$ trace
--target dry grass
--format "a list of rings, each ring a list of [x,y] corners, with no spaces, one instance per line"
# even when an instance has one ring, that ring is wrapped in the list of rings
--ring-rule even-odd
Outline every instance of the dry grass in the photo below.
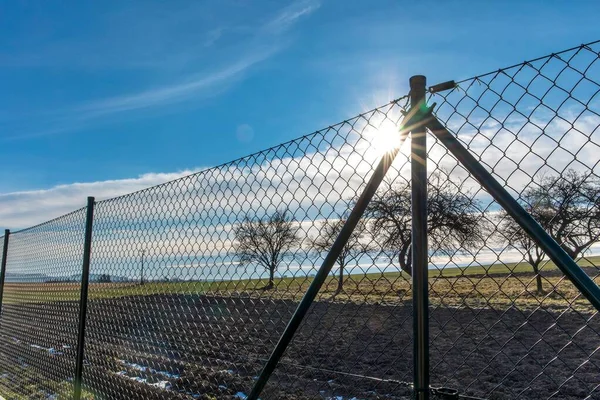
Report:
[[[578,291],[560,272],[553,263],[549,262],[542,268],[543,285],[546,295],[536,295],[536,282],[530,266],[525,263],[501,264],[430,271],[430,301],[432,306],[479,308],[483,307],[506,308],[512,306],[523,309],[542,308],[564,309],[570,306],[578,310],[591,312],[591,307]],[[267,297],[277,299],[300,300],[312,280],[310,276],[280,278],[276,280],[274,289],[267,291],[260,290],[268,283],[262,279],[213,282],[148,282],[143,285],[136,283],[90,283],[90,298],[110,298],[126,296],[139,296],[161,294],[188,294],[209,293],[234,296]],[[387,273],[373,273],[347,276],[343,292],[336,294],[337,282],[336,277],[329,277],[319,295],[319,300],[364,303],[402,303],[411,301],[410,276],[399,272]],[[4,302],[11,303],[61,301],[75,301],[79,299],[80,285],[75,283],[53,283],[7,283],[5,287]],[[591,276],[597,276],[600,263],[600,255],[579,260],[579,265],[585,268]],[[596,282],[600,284],[600,278],[596,277]]]

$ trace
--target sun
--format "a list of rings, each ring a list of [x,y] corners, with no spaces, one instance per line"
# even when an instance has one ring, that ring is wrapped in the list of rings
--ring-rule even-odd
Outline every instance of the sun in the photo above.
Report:
[[[381,155],[385,154],[400,147],[400,133],[397,126],[387,119],[380,124],[379,128],[373,131],[372,134],[371,145],[376,152]]]

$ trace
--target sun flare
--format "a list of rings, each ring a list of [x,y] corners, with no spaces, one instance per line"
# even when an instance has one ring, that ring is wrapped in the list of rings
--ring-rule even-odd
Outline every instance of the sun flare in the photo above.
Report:
[[[371,142],[371,146],[381,155],[382,155],[400,147],[400,134],[397,126],[390,121],[384,121],[377,130],[372,133],[373,135]]]

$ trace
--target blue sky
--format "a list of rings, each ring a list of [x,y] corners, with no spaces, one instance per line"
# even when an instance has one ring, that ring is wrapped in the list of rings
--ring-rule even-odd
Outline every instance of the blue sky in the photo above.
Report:
[[[73,201],[61,202],[69,209],[85,204],[85,194],[105,197],[155,184],[203,167],[215,165],[327,126],[405,94],[410,75],[427,74],[430,85],[450,79],[458,80],[600,38],[596,20],[600,7],[597,1],[410,2],[388,1],[224,1],[215,2],[191,1],[150,2],[4,2],[0,16],[0,131],[0,208],[6,198],[5,207],[22,195],[50,198],[59,192]]]

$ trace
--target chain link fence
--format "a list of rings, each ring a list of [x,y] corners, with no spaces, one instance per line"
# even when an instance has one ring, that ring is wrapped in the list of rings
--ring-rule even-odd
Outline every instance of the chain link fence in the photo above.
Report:
[[[0,326],[0,394],[8,399],[48,399],[53,397],[68,398],[73,395],[73,386],[78,328],[79,300],[81,280],[81,261],[85,220],[85,209],[81,209],[43,224],[10,234],[5,273],[3,277],[4,285]]]
[[[432,381],[445,386],[460,387],[467,393],[494,398],[600,398],[599,320],[596,311],[537,245],[496,203],[437,140],[432,140],[428,153],[434,175],[439,172],[457,182],[454,191],[468,197],[483,230],[453,248],[431,240],[433,275],[430,281]],[[600,192],[600,68],[598,43],[542,58],[461,82],[454,91],[433,95],[430,101],[438,101],[437,116],[471,152],[590,276],[599,283]],[[438,193],[434,191],[430,198],[433,203]]]
[[[83,399],[167,398],[246,399],[263,368],[381,158],[399,145],[400,149],[361,219],[340,252],[328,277],[262,393],[261,399],[404,399],[413,398],[413,319],[410,148],[401,145],[398,130],[410,108],[408,95],[383,106],[311,134],[252,155],[180,179],[117,198],[100,201],[95,204],[83,366]],[[430,376],[432,397],[444,398],[444,388],[459,390],[445,398],[534,399],[600,398],[600,327],[596,310],[434,135],[428,136],[428,189]],[[600,186],[600,44],[593,43],[467,80],[448,91],[431,90],[429,104],[436,102],[435,116],[445,125],[589,275],[599,282]],[[74,384],[86,208],[49,222],[9,234],[0,325],[0,394],[7,398],[71,399]]]

